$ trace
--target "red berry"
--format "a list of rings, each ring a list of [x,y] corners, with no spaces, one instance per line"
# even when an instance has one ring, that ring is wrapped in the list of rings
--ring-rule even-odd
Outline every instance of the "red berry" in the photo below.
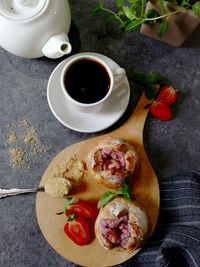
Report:
[[[175,103],[175,101],[177,97],[177,89],[176,89],[171,86],[164,86],[159,93],[157,99],[161,99],[165,101],[168,105],[172,104],[174,101]]]
[[[172,115],[171,111],[168,105],[165,101],[161,99],[156,99],[158,100],[153,101],[151,105],[150,104],[149,109],[152,115],[157,118],[161,120],[167,120],[171,119]]]

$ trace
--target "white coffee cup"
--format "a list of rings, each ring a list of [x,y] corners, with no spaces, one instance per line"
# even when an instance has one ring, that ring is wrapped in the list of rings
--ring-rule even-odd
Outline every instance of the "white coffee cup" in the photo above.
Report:
[[[119,67],[114,69],[110,69],[112,68],[102,59],[101,58],[94,55],[84,53],[80,53],[80,54],[75,55],[71,60],[67,62],[61,73],[60,80],[61,87],[64,94],[68,102],[69,103],[77,110],[81,112],[96,112],[102,109],[106,103],[109,99],[112,93],[114,93],[114,89],[116,84],[120,82],[120,81],[125,75],[126,74],[125,69]],[[89,103],[84,103],[79,100],[80,101],[78,101],[71,96],[67,90],[65,80],[66,75],[70,68],[82,60],[86,60],[94,62],[102,66],[106,71],[108,75],[110,81],[108,91],[103,98],[95,102]],[[78,79],[78,77],[75,78]]]

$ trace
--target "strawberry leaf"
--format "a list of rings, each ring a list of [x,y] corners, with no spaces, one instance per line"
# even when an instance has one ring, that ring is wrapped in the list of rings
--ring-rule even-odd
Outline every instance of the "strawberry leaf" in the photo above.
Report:
[[[78,198],[74,197],[72,198],[63,198],[63,200],[65,204],[64,208],[59,212],[55,213],[58,215],[59,215],[63,214],[66,210],[70,208],[70,204],[72,203],[76,203],[78,200]]]
[[[75,213],[70,213],[68,217],[67,221],[73,221],[76,215]]]

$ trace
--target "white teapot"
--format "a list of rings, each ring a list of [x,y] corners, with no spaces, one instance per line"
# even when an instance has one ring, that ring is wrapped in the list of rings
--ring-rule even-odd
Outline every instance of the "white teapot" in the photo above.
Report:
[[[69,5],[67,0],[0,0],[0,46],[11,53],[18,56],[28,58],[36,58],[44,56],[51,58],[58,58],[71,52],[72,48],[67,35],[71,22],[71,14]]]

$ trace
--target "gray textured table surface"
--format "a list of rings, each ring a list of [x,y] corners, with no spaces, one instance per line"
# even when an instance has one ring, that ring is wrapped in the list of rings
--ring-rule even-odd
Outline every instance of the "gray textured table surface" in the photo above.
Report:
[[[133,33],[122,33],[115,22],[106,22],[107,15],[103,13],[90,17],[89,12],[95,7],[98,1],[80,0],[69,0],[72,16],[72,24],[69,36],[73,47],[73,54],[87,51],[101,53],[111,58],[127,70],[128,79],[134,71],[138,71],[147,73],[152,70],[159,73],[168,79],[175,87],[180,89],[178,100],[172,107],[173,119],[166,122],[160,121],[148,115],[144,132],[144,142],[146,151],[157,174],[159,179],[187,170],[193,170],[199,168],[200,150],[200,115],[199,111],[200,99],[199,93],[200,81],[200,32],[198,28],[180,49],[143,36],[137,31]],[[46,168],[50,162],[59,151],[74,143],[109,131],[119,126],[127,119],[134,107],[140,95],[139,89],[130,80],[131,90],[131,99],[129,107],[122,119],[109,129],[99,133],[85,134],[73,131],[65,127],[56,120],[49,108],[46,95],[47,82],[52,71],[64,58],[57,60],[50,60],[46,58],[34,59],[25,59],[17,57],[0,48],[0,173],[0,187],[5,188],[37,186]],[[0,225],[0,266],[5,267],[22,266],[73,266],[73,264],[59,256],[49,245],[44,238],[38,226],[35,211],[35,195],[22,195],[0,200],[0,210],[1,214]],[[21,169],[13,169],[9,164],[8,147],[5,143],[9,130],[7,126],[25,119],[29,120],[30,125],[34,125],[40,139],[41,144],[49,148],[46,152],[42,153],[38,161],[32,163],[28,172]],[[114,1],[109,1],[109,6],[113,5]],[[123,266],[128,265],[124,262]]]

